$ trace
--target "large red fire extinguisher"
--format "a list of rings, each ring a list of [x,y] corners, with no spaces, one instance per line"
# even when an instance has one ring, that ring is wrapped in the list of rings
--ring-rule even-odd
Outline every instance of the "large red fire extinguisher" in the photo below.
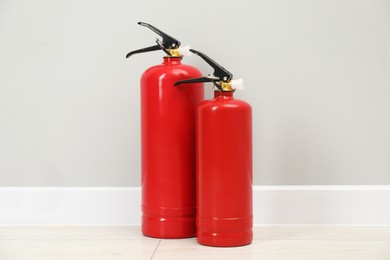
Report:
[[[199,82],[212,82],[217,88],[213,99],[204,101],[197,107],[196,123],[197,189],[197,239],[200,244],[212,246],[240,246],[250,244],[252,240],[252,224],[253,220],[252,207],[252,117],[251,106],[246,102],[233,98],[234,90],[242,88],[242,80],[232,80],[233,75],[210,58],[199,51],[190,50],[202,58],[215,69],[212,76],[180,81],[176,85]]]
[[[196,214],[195,165],[195,113],[196,107],[204,98],[203,82],[192,86],[173,87],[176,81],[202,76],[196,68],[181,63],[182,53],[186,50],[181,48],[178,40],[149,24],[140,22],[139,24],[152,30],[162,37],[162,41],[157,40],[156,45],[127,53],[126,58],[134,54],[158,50],[163,50],[166,54],[161,65],[154,66],[146,70],[141,77],[141,176],[142,198],[142,231],[144,235],[159,238],[179,238],[194,237],[196,233],[196,227],[195,218]]]

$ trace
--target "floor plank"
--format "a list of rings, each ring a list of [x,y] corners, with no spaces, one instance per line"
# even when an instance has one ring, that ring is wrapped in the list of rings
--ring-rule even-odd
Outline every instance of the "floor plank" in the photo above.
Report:
[[[201,259],[219,259],[223,260],[238,259],[242,260],[247,259],[267,259],[278,260],[283,259],[288,260],[303,259],[318,260],[316,259],[348,260],[357,259],[372,260],[376,259],[385,260],[390,260],[390,241],[350,241],[316,240],[255,240],[251,245],[242,247],[230,248],[224,248],[206,247],[198,245],[194,240],[175,241],[163,240],[156,251],[154,259],[158,260]]]
[[[0,260],[30,260],[67,259],[76,260],[95,259],[99,260],[134,259],[154,259],[158,260],[193,259],[221,259],[226,260],[230,259],[295,260],[318,260],[326,259],[337,260],[390,260],[390,227],[343,227],[319,226],[315,227],[301,226],[280,226],[254,227],[254,242],[248,246],[233,248],[224,248],[208,247],[197,244],[196,239],[153,239],[142,236],[139,227],[27,227],[6,226],[0,228]]]

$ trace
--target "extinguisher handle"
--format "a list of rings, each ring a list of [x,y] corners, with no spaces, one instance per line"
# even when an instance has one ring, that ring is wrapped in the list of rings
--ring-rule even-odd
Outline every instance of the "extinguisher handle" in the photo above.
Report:
[[[181,84],[192,83],[196,83],[211,82],[220,90],[222,91],[222,88],[215,82],[219,81],[219,79],[218,77],[206,76],[208,77],[203,77],[190,79],[178,81],[174,83],[174,86],[177,86]]]
[[[169,56],[178,56],[179,54],[178,50],[181,44],[178,40],[172,37],[153,26],[147,23],[142,22],[138,22],[139,25],[146,27],[150,29],[163,38],[162,39],[162,40],[157,39],[156,41],[157,45],[152,46],[145,48],[144,48],[130,52],[126,55],[126,59],[127,58],[134,54],[152,51],[158,50],[162,50]]]
[[[203,53],[199,51],[192,49],[189,50],[199,56],[209,64],[214,70],[214,71],[213,75],[219,78],[219,80],[224,82],[228,82],[233,78],[233,74],[206,55]]]
[[[161,47],[159,45],[156,45],[152,46],[144,48],[130,52],[126,55],[126,58],[129,58],[131,55],[140,53],[153,51],[160,50],[161,50]]]
[[[191,83],[208,82],[212,82],[216,79],[213,79],[209,77],[202,77],[198,78],[194,78],[185,80],[178,81],[174,83],[174,86],[181,85],[179,84]],[[217,78],[216,80],[218,80]]]
[[[166,49],[173,48],[177,48],[181,45],[180,41],[179,41],[173,37],[163,32],[152,25],[147,23],[142,22],[138,22],[139,25],[144,26],[150,29],[157,34],[162,37],[162,44]]]

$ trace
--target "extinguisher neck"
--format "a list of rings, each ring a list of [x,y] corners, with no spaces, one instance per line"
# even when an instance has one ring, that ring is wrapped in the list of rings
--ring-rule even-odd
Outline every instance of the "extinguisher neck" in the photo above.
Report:
[[[215,98],[220,97],[233,97],[233,95],[234,91],[214,91],[214,96]]]
[[[177,57],[165,56],[163,58],[163,64],[181,64],[182,56]]]

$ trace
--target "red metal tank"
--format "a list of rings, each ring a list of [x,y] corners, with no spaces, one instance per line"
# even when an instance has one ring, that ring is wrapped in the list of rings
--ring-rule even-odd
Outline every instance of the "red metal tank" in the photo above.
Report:
[[[197,239],[200,244],[215,246],[238,246],[250,244],[252,240],[252,122],[251,108],[248,103],[233,98],[233,92],[215,91],[215,98],[202,102],[197,109],[196,125],[197,154]]]
[[[164,33],[150,24],[140,22],[139,24],[152,30],[162,37],[162,41],[157,40],[156,45],[130,52],[126,55],[126,59],[134,54],[158,50],[163,50],[167,55],[162,64],[146,69],[141,78],[141,181],[142,195],[142,231],[145,236],[160,238],[180,238],[195,237],[196,231],[195,156],[195,116],[196,106],[202,101],[204,96],[203,83],[197,83],[193,85],[174,87],[174,82],[201,76],[200,72],[196,68],[181,63],[182,55],[188,49],[180,47],[180,42],[174,38]]]
[[[197,241],[201,244],[211,246],[243,246],[251,243],[253,235],[252,230],[253,217],[252,210],[252,110],[250,104],[233,98],[234,89],[243,89],[243,79],[233,80],[233,75],[206,55],[196,50],[190,50],[201,57],[215,69],[212,76],[203,77],[180,81],[175,83],[176,87],[182,84],[205,82],[212,82],[219,90],[214,92],[214,98],[200,103],[197,109],[196,118],[196,143],[197,175]]]
[[[196,232],[195,217],[196,213],[195,174],[195,108],[204,99],[203,88],[203,83],[199,83],[174,87],[175,81],[202,76],[196,68],[181,63],[179,57],[164,57],[164,62],[160,65],[152,67],[145,71],[141,79],[141,110],[142,188],[142,233],[147,236],[163,238],[175,238],[194,237]]]

